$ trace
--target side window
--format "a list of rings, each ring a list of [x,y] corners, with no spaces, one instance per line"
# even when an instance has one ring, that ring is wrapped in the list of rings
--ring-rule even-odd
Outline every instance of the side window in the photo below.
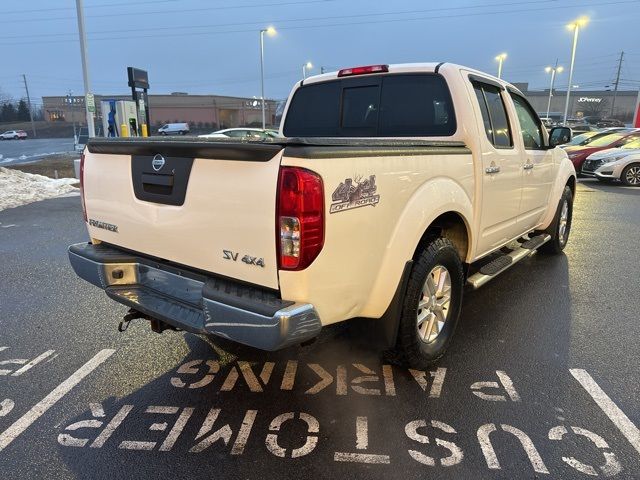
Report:
[[[480,107],[484,128],[486,135],[490,142],[494,143],[492,130],[491,121],[487,107],[482,88],[479,84],[474,84],[474,91]]]
[[[240,138],[246,136],[246,134],[247,132],[243,130],[232,130],[224,133],[226,135],[233,138]]]
[[[537,117],[529,105],[528,102],[518,95],[512,93],[511,96],[514,102],[519,121],[525,149],[540,149],[544,148],[543,138],[540,123]]]
[[[503,99],[502,99],[499,88],[488,84],[474,83],[474,88],[480,107],[487,136],[492,143],[497,148],[511,148],[513,144],[511,131]]]

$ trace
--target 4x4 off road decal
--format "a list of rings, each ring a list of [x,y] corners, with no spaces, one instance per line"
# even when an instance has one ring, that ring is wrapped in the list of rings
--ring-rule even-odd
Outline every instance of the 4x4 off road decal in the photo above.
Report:
[[[354,176],[354,178],[348,178],[338,186],[332,195],[332,204],[330,208],[330,213],[335,213],[370,205],[374,206],[380,202],[380,195],[376,194],[377,188],[375,181],[375,175],[370,175],[367,180],[359,176]]]

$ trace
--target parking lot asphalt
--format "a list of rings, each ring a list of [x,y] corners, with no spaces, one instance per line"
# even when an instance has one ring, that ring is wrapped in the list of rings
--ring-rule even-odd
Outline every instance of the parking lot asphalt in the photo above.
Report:
[[[48,155],[59,153],[73,152],[74,148],[74,143],[73,138],[55,139],[37,139],[15,140],[8,140],[0,141],[0,166],[30,162]]]
[[[638,241],[640,237],[640,190],[585,181],[578,186],[571,239],[563,256],[534,255],[478,290],[466,293],[456,337],[447,355],[428,372],[409,370],[388,363],[348,323],[325,329],[315,343],[269,354],[205,337],[173,332],[154,334],[143,321],[134,321],[123,334],[116,327],[126,309],[108,299],[102,291],[78,279],[67,262],[66,246],[87,239],[78,198],[54,199],[0,212],[0,478],[457,478],[640,478],[640,321]]]

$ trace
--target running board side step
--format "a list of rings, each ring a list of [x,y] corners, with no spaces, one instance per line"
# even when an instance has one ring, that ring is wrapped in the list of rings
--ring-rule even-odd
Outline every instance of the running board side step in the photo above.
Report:
[[[470,276],[467,280],[467,284],[476,289],[482,286],[495,277],[520,261],[533,255],[539,247],[550,240],[551,236],[547,234],[543,234],[534,237],[522,243],[511,252],[500,256],[489,263],[481,267],[478,272]]]

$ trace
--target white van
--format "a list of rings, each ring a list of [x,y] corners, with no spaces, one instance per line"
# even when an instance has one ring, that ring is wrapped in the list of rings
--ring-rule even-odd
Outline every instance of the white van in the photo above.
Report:
[[[189,127],[188,123],[169,123],[165,124],[158,129],[158,134],[163,135],[172,135],[176,134],[183,135],[189,133]]]

